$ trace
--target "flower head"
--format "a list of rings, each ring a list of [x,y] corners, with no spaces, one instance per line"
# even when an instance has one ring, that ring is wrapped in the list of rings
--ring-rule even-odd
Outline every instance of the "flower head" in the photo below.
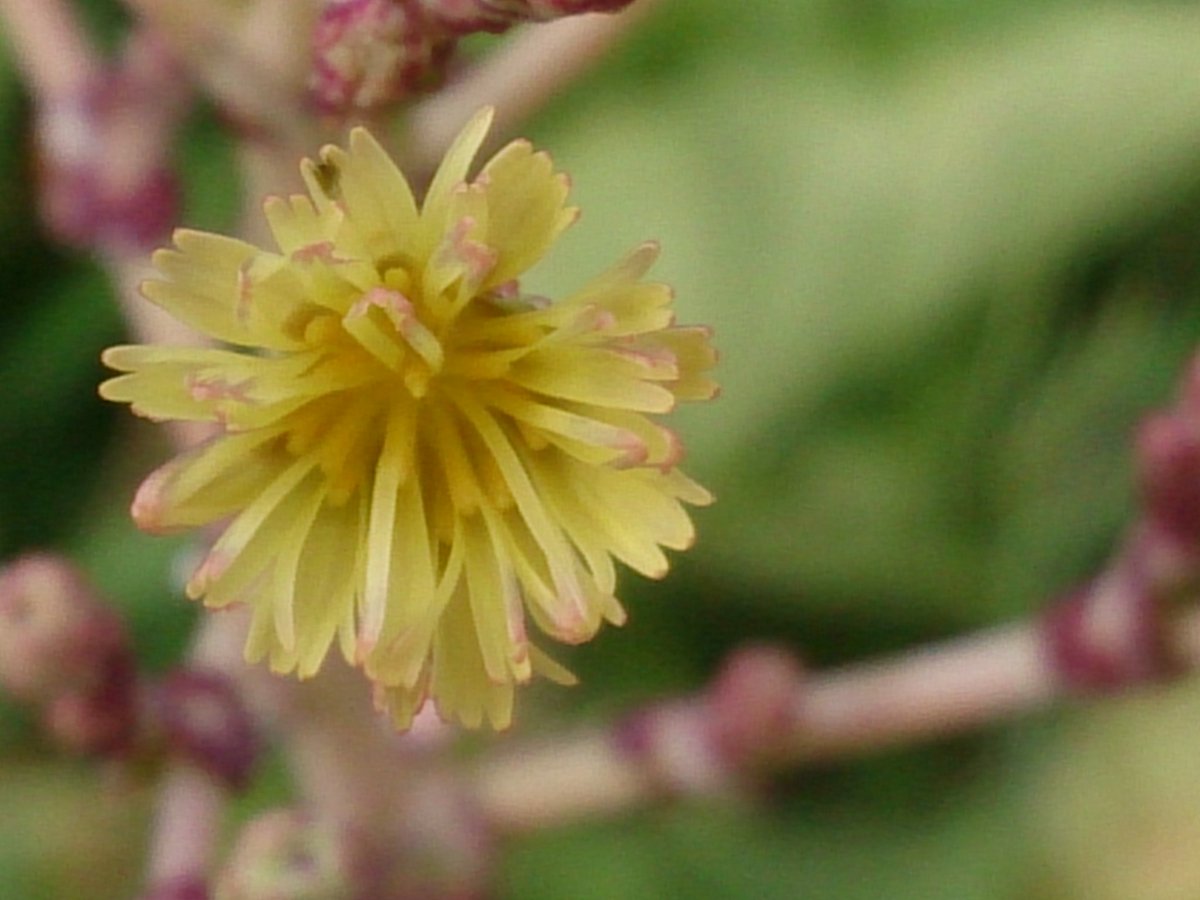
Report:
[[[124,373],[102,384],[101,394],[151,418],[216,422],[222,433],[150,474],[134,498],[133,517],[146,530],[169,530],[229,520],[186,588],[213,609],[244,601],[254,609],[246,656],[303,678],[315,674],[335,638],[346,658],[363,669],[400,728],[430,696],[444,717],[507,726],[515,687],[537,672],[566,682],[571,676],[533,644],[526,621],[555,640],[574,643],[591,639],[603,621],[621,623],[614,559],[654,579],[668,571],[662,548],[683,549],[693,542],[693,527],[682,504],[707,504],[711,495],[679,471],[680,442],[652,418],[683,400],[710,399],[717,389],[705,374],[715,360],[706,328],[674,326],[669,287],[641,280],[658,254],[650,243],[558,303],[524,293],[517,280],[576,218],[565,177],[525,141],[510,142],[471,179],[467,172],[491,122],[488,110],[475,116],[452,145],[420,205],[397,168],[365,129],[352,131],[348,150],[330,146],[302,167],[309,195],[268,199],[264,208],[279,251],[266,251],[238,240],[185,230],[153,258],[162,277],[143,286],[145,295],[178,318],[234,349],[120,346],[105,351],[105,363]]]

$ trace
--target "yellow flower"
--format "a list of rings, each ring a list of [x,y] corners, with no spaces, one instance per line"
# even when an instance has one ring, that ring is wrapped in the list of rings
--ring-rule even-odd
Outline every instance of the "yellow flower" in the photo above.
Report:
[[[647,244],[559,303],[523,293],[516,278],[541,258],[578,211],[565,205],[568,183],[546,155],[517,140],[498,152],[472,181],[467,172],[492,120],[487,110],[475,116],[452,145],[419,206],[401,173],[365,129],[351,132],[348,151],[330,146],[301,167],[310,197],[269,198],[264,209],[279,252],[216,235],[183,230],[153,260],[162,277],[143,286],[145,296],[194,328],[238,349],[120,346],[105,351],[104,363],[123,373],[102,384],[101,395],[150,418],[217,422],[222,433],[150,474],[137,493],[131,513],[142,529],[160,531],[228,521],[186,591],[215,609],[244,601],[254,609],[246,656],[305,678],[316,673],[332,642],[376,684],[376,697],[401,728],[430,696],[443,717],[503,728],[510,723],[514,688],[537,672],[564,682],[572,678],[528,639],[526,618],[555,640],[576,644],[591,638],[604,620],[621,623],[613,559],[655,579],[669,568],[661,548],[684,549],[693,542],[693,526],[681,503],[707,504],[711,495],[676,469],[681,443],[653,419],[682,400],[710,399],[717,390],[705,373],[716,360],[705,328],[673,326],[671,289],[641,280],[658,254]]]

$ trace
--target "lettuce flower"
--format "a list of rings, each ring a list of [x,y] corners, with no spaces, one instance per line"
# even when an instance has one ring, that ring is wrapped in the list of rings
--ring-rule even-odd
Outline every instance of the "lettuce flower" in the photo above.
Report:
[[[402,728],[429,697],[443,717],[503,728],[511,721],[514,688],[537,672],[565,683],[572,677],[532,642],[528,621],[549,638],[572,644],[591,639],[603,621],[622,623],[614,560],[654,579],[668,571],[663,548],[685,549],[695,538],[684,504],[707,505],[711,495],[680,471],[681,442],[654,419],[682,400],[711,399],[717,389],[706,373],[715,361],[708,329],[673,325],[671,289],[642,279],[658,254],[655,244],[644,244],[611,269],[557,303],[522,292],[518,279],[575,219],[566,178],[524,140],[510,143],[469,179],[469,167],[491,123],[486,109],[474,117],[452,145],[419,205],[402,175],[367,130],[355,129],[345,150],[331,145],[301,167],[309,195],[267,199],[264,208],[278,251],[230,238],[181,229],[153,261],[161,277],[144,284],[143,293],[178,319],[229,347],[117,346],[104,352],[104,363],[121,373],[102,384],[101,395],[151,419],[216,422],[218,436],[170,461],[145,479],[132,504],[138,526],[154,533],[223,522],[224,529],[186,587],[212,609],[245,602],[254,610],[246,657],[303,677],[315,675],[333,644],[376,685],[376,699]]]

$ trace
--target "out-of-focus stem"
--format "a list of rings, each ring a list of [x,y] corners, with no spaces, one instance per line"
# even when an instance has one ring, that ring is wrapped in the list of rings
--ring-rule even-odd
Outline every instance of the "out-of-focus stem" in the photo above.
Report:
[[[157,886],[187,880],[202,881],[206,879],[216,854],[226,800],[224,789],[208,774],[189,765],[172,765],[164,776],[159,787],[158,804],[152,828],[152,841],[148,855],[147,884],[152,889]]]
[[[870,663],[802,678],[790,690],[790,722],[760,749],[754,764],[788,768],[814,759],[850,756],[902,742],[947,735],[1045,705],[1063,692],[1044,655],[1036,623],[1023,623]],[[499,754],[481,765],[476,783],[477,799],[485,818],[502,830],[524,830],[622,811],[651,802],[671,792],[702,793],[729,787],[719,771],[726,765],[710,742],[717,711],[702,694],[654,706],[642,712],[640,726],[651,730],[653,765],[642,751],[631,753],[619,730],[594,729],[569,738]]]
[[[158,806],[152,828],[147,871],[147,886],[151,891],[163,885],[206,881],[217,852],[227,797],[226,789],[211,775],[186,762],[171,762],[159,788]],[[244,612],[232,611],[220,615],[207,617],[199,628],[189,659],[193,665],[223,672],[244,686],[245,678],[239,678],[239,673],[247,669],[240,656],[246,625]]]
[[[511,134],[521,123],[586,72],[655,5],[655,0],[639,0],[620,14],[587,14],[526,27],[515,33],[499,49],[431,97],[415,105],[408,116],[408,132],[403,143],[406,170],[416,174],[431,172],[449,143],[474,112],[486,104],[496,107],[495,135]]]
[[[408,781],[398,737],[388,730],[387,720],[374,711],[360,675],[336,659],[328,661],[320,677],[301,683],[288,683],[286,694],[275,710],[275,725],[308,808],[322,821],[342,827],[352,827],[366,834],[388,831],[402,800]]]
[[[476,773],[474,788],[475,800],[483,818],[500,832],[519,832],[582,819],[611,816],[643,805],[657,795],[649,770],[622,753],[607,729],[590,728],[575,734],[507,749],[483,760]]]
[[[632,753],[626,722],[613,729],[592,728],[570,736],[506,749],[480,763],[475,773],[474,798],[485,820],[500,831],[522,831],[619,813],[677,794],[701,794],[728,789],[737,779],[763,770],[782,770],[820,759],[851,757],[902,743],[936,739],[1040,709],[1074,695],[1078,687],[1062,677],[1046,647],[1045,623],[1040,618],[883,659],[799,679],[790,691],[790,721],[762,744],[739,771],[711,740],[722,711],[711,702],[711,692],[664,702],[639,713],[638,729],[646,734]],[[1200,611],[1190,611],[1167,624],[1166,640],[1175,659],[1186,669],[1200,668]]]
[[[225,117],[249,139],[312,152],[320,131],[307,106],[305,88],[310,60],[310,36],[317,4],[286,0],[260,0],[243,10],[227,4],[200,4],[182,0],[125,0],[127,6],[140,18],[161,32],[185,65],[192,78],[204,87]]]
[[[805,686],[798,700],[799,725],[784,757],[799,761],[845,756],[918,739],[923,740],[959,732],[1045,705],[1061,694],[1061,687],[1044,651],[1040,628],[1034,623],[1021,623],[930,647],[923,647],[894,659],[874,662],[816,676]]]

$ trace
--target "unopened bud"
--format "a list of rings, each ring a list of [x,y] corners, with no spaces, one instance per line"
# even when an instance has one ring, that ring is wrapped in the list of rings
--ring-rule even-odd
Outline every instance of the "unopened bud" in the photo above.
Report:
[[[62,694],[85,694],[101,687],[113,667],[126,664],[130,659],[125,629],[114,611],[105,606],[76,569],[66,560],[47,554],[25,556],[0,569],[0,687],[19,700],[29,703],[47,702]]]
[[[1064,686],[1083,693],[1112,692],[1175,673],[1177,664],[1165,639],[1163,605],[1134,559],[1119,563],[1096,579],[1069,593],[1048,609],[1043,620],[1043,637],[1049,661]]]
[[[65,693],[55,698],[44,708],[43,722],[46,730],[62,748],[75,753],[94,755],[108,755],[120,753],[131,746],[138,724],[138,687],[136,674],[132,660],[114,659],[103,679],[89,690]]]
[[[800,691],[804,677],[803,670],[795,655],[784,648],[767,645],[752,645],[737,649],[728,657],[707,693],[710,734],[718,750],[730,765],[741,767],[775,751],[794,734],[801,708]]]
[[[148,248],[160,244],[176,219],[181,192],[175,177],[165,166],[150,167],[137,179],[124,184],[115,184],[102,173],[94,161],[77,165],[64,165],[53,158],[53,151],[44,134],[62,126],[46,124],[43,128],[44,169],[40,197],[40,213],[51,234],[62,243],[83,249]],[[51,111],[46,118],[75,119],[75,114]]]
[[[351,112],[376,110],[436,84],[455,42],[428,18],[415,0],[332,0],[322,10],[314,32],[313,74],[310,85],[311,96],[318,110],[326,114],[343,115]]]
[[[190,762],[236,789],[242,789],[248,782],[259,753],[259,739],[249,712],[232,683],[220,673],[200,670],[177,670],[166,677],[154,692],[152,707],[154,715],[169,752]]]
[[[1190,545],[1200,542],[1200,428],[1175,412],[1151,415],[1141,425],[1137,435],[1136,450],[1147,519],[1179,542]]]
[[[114,63],[69,92],[56,93],[38,106],[35,133],[40,177],[39,208],[45,224],[56,239],[87,250],[127,252],[152,249],[165,241],[176,219],[181,192],[170,166],[171,137],[187,105],[191,89],[157,28],[143,27],[133,30]]]
[[[351,900],[359,895],[350,880],[344,843],[334,829],[321,826],[301,812],[294,810],[273,810],[252,820],[242,829],[231,856],[217,881],[215,892],[216,900],[276,900],[281,897],[293,900]]]

